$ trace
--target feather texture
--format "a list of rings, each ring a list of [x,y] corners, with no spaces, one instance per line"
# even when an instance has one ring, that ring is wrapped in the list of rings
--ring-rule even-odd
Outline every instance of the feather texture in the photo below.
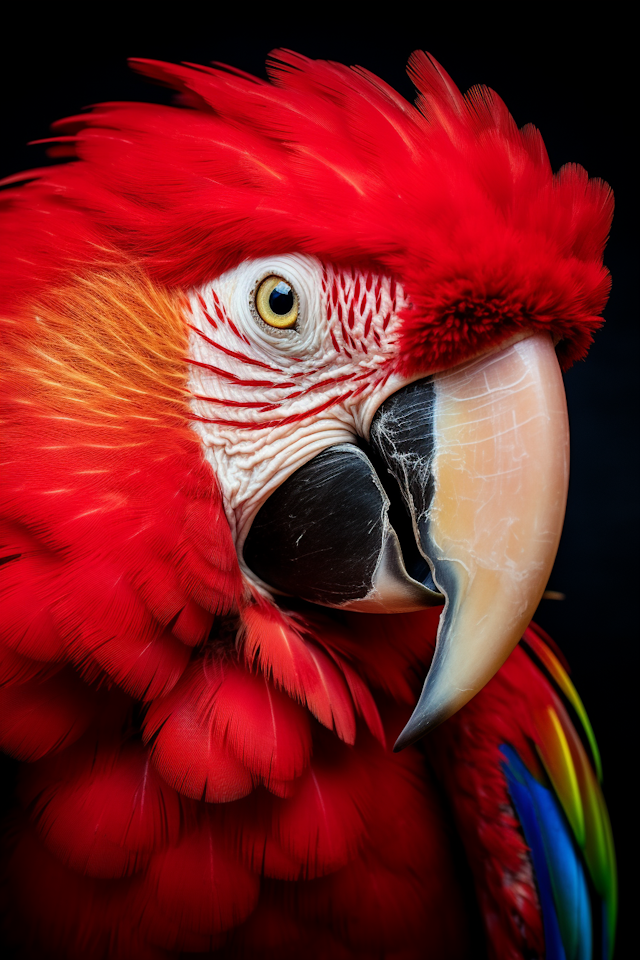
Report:
[[[252,912],[258,900],[259,879],[228,853],[224,841],[212,821],[204,819],[197,833],[190,833],[177,845],[154,855],[150,869],[145,878],[145,889],[149,894],[157,912],[168,914],[178,928],[183,927],[197,934],[209,935],[219,933],[238,924]]]
[[[243,630],[242,637],[245,657],[249,665],[256,663],[267,677],[272,677],[274,682],[291,696],[306,705],[313,715],[325,726],[336,731],[337,735],[348,744],[355,741],[355,712],[364,717],[371,732],[383,741],[384,735],[375,704],[368,690],[356,673],[338,653],[333,645],[337,631],[336,626],[326,619],[308,622],[288,616],[273,605],[258,601],[242,609]],[[321,646],[304,637],[320,639]],[[329,657],[321,648],[329,649]]]
[[[589,960],[592,956],[592,919],[585,873],[573,845],[571,837],[552,793],[538,782],[529,772],[512,748],[505,746],[501,748],[505,758],[504,768],[509,788],[532,858],[542,909],[545,934],[546,957],[550,960]]]
[[[97,740],[89,735],[61,754],[25,769],[20,790],[21,800],[29,809],[42,841],[63,863],[80,873],[98,877],[115,877],[127,874],[147,864],[147,855],[178,841],[192,813],[188,805],[157,775],[146,752],[139,743],[120,744],[112,738]]]
[[[155,738],[152,755],[155,765],[172,786],[189,796],[218,801],[235,799],[251,791],[253,784],[262,782],[268,787],[275,781],[288,780],[299,776],[308,762],[311,748],[309,721],[305,712],[290,699],[273,688],[266,678],[253,675],[233,665],[206,660],[194,665],[168,697],[154,701],[147,714],[144,727],[145,741]]]
[[[190,661],[190,648],[207,637],[215,614],[235,608],[243,588],[218,489],[189,428],[181,357],[187,340],[174,299],[149,285],[143,278],[125,273],[95,277],[49,298],[38,311],[38,339],[9,336],[8,365],[13,386],[5,401],[9,421],[5,434],[7,453],[16,460],[4,492],[6,555],[16,558],[3,565],[4,642],[16,651],[39,660],[66,659],[93,677],[105,674],[137,698],[152,699],[169,691]],[[46,474],[37,465],[44,450],[47,458]],[[48,434],[55,423],[55,442]]]
[[[101,706],[100,701],[70,670],[63,670],[47,678],[34,677],[21,683],[0,688],[0,744],[5,751],[18,759],[33,761],[53,752],[61,751],[79,738],[96,719]]]

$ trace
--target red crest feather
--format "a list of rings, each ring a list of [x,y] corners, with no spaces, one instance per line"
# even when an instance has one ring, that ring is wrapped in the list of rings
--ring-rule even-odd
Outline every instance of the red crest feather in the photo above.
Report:
[[[66,152],[81,162],[33,171],[34,182],[4,195],[6,238],[2,251],[5,309],[14,309],[28,292],[92,264],[103,268],[133,256],[155,282],[183,289],[205,282],[247,258],[300,251],[330,262],[365,265],[402,278],[412,307],[406,314],[405,356],[423,369],[449,364],[526,326],[552,331],[565,366],[585,355],[607,298],[610,280],[601,262],[613,208],[609,188],[572,164],[553,176],[540,134],[530,125],[519,131],[501,99],[490,90],[476,86],[464,98],[441,67],[424,53],[413,54],[409,70],[420,93],[415,107],[365,71],[281,51],[269,65],[272,84],[222,69],[133,61],[135,69],[180,91],[183,108],[115,102],[57,124]]]

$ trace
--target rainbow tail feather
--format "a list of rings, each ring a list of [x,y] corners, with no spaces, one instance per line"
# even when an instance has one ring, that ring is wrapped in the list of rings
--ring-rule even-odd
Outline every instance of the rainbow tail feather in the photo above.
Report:
[[[448,799],[469,863],[486,932],[488,956],[495,960],[517,957],[542,957],[546,960],[612,960],[617,908],[617,888],[615,856],[609,819],[600,784],[601,768],[597,745],[586,711],[571,681],[561,652],[539,627],[531,623],[519,644],[493,679],[469,703],[426,739],[425,750]]]
[[[592,957],[612,960],[617,908],[617,889],[615,855],[609,819],[600,784],[602,773],[597,746],[585,709],[559,657],[554,654],[552,640],[536,625],[531,623],[523,638],[525,648],[553,684],[554,694],[550,702],[534,710],[532,718],[536,732],[535,748],[542,766],[525,763],[512,746],[505,744],[500,748],[505,760],[502,765],[511,797],[531,852],[539,890],[547,945],[547,960],[588,960]],[[575,726],[566,709],[573,711]]]
[[[505,744],[500,749],[506,760],[502,765],[509,791],[531,853],[542,910],[546,948],[546,960],[592,960],[592,919],[590,899],[585,874],[572,832],[552,791],[537,781],[511,746]]]

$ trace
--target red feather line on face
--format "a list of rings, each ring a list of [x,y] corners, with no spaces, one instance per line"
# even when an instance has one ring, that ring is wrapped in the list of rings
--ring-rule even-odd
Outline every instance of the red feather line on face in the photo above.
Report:
[[[280,373],[276,368],[257,359],[230,349],[214,341],[197,328],[191,324],[188,324],[189,329],[193,330],[198,336],[215,349],[225,354],[244,363],[262,368],[274,373]],[[205,309],[204,314],[206,319],[211,320]]]
[[[341,403],[355,395],[356,391],[350,390],[324,401],[317,406],[306,409],[302,412],[259,422],[250,422],[243,423],[243,428],[249,430],[271,429],[303,421],[311,417],[317,416],[332,407]],[[237,426],[237,421],[223,418],[205,418],[192,414],[190,419],[221,426]]]
[[[365,272],[322,266],[322,287],[323,299],[320,316],[311,319],[322,331],[326,320],[333,350],[326,345],[317,351],[318,356],[286,358],[287,364],[279,368],[214,340],[195,324],[211,324],[210,303],[214,303],[218,322],[215,328],[220,339],[230,326],[229,310],[212,285],[197,295],[197,301],[188,306],[194,322],[187,325],[197,339],[212,349],[206,353],[221,354],[220,362],[224,363],[226,358],[266,370],[273,375],[271,380],[246,379],[235,372],[239,363],[229,364],[224,368],[201,359],[187,361],[194,366],[218,375],[236,388],[250,387],[244,400],[227,398],[192,392],[192,398],[216,404],[225,409],[226,416],[211,417],[200,407],[191,416],[192,420],[224,427],[235,427],[245,431],[268,430],[297,423],[319,415],[368,389],[372,391],[381,386],[397,365],[395,349],[398,332],[392,331],[386,337],[383,350],[378,330],[384,335],[391,316],[396,313],[398,288],[395,281]],[[280,411],[280,415],[269,419],[233,419],[234,410]],[[315,393],[329,394],[320,402],[305,408],[304,401]],[[287,390],[281,399],[271,402],[264,397],[265,388],[271,400],[271,390]],[[344,383],[357,385],[341,393],[331,389]],[[303,365],[301,369],[291,372],[290,361]],[[380,350],[369,358],[369,349],[376,344]],[[292,400],[296,400],[297,412],[290,412]],[[324,374],[336,369],[343,371],[329,377]],[[201,389],[206,389],[207,381],[203,381]],[[357,362],[351,362],[355,353]],[[257,388],[263,388],[262,397]]]

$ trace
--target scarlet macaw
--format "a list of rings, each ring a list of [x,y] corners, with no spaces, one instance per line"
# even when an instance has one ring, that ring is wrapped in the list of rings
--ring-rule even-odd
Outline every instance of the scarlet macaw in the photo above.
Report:
[[[519,131],[496,93],[476,87],[464,98],[433,58],[415,53],[408,68],[420,95],[414,107],[368,72],[280,52],[266,83],[235,70],[135,61],[136,69],[179,90],[176,107],[112,102],[56,125],[56,150],[77,160],[5,180],[2,239],[4,379],[0,735],[4,750],[23,761],[16,811],[8,824],[4,876],[10,896],[6,930],[26,956],[76,958],[236,957],[541,958],[611,957],[616,906],[614,855],[593,732],[558,649],[531,621],[557,549],[566,498],[568,431],[560,369],[586,354],[609,291],[602,256],[613,206],[609,189],[572,165],[553,177],[540,135],[532,126]]]

